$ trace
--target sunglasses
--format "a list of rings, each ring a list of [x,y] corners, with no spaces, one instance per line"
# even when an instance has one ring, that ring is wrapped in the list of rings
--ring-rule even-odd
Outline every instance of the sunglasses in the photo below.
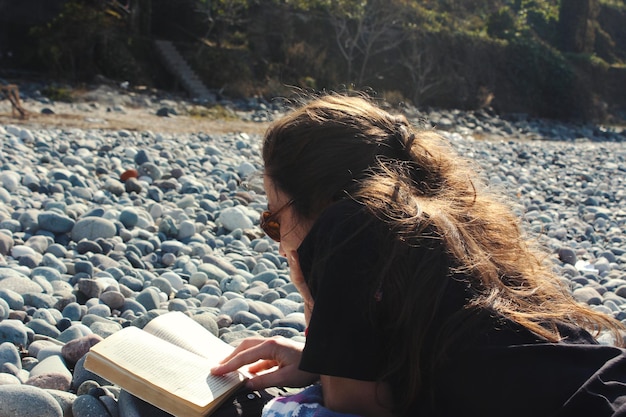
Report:
[[[294,203],[294,200],[290,200],[276,211],[272,213],[271,211],[262,211],[260,218],[260,226],[263,231],[272,239],[277,242],[280,242],[281,238],[280,233],[280,224],[276,218],[277,215],[286,208],[290,206]]]

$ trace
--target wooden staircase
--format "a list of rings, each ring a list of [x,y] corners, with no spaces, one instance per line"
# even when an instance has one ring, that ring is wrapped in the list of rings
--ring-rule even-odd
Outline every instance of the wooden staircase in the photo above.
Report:
[[[174,76],[191,97],[195,98],[201,101],[207,101],[211,102],[215,100],[214,94],[210,92],[179,52],[171,41],[161,40],[155,40],[155,46],[159,55],[170,73]]]

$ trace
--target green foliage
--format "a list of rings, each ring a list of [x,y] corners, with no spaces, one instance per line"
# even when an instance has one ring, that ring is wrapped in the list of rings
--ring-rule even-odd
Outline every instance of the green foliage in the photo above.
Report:
[[[605,71],[612,67],[605,60],[595,54],[581,53],[564,53],[564,57],[568,59],[569,61],[589,67],[593,67],[598,68]]]
[[[222,90],[226,90],[232,94],[239,95],[238,85],[254,78],[252,75],[249,63],[250,59],[248,52],[242,49],[232,49],[204,46],[192,56],[186,54],[190,60],[190,63],[193,67],[201,69],[200,74],[203,80],[208,86]]]
[[[210,107],[200,106],[193,106],[188,109],[188,114],[194,118],[216,120],[237,120],[237,115],[230,109],[218,104]]]
[[[564,117],[569,114],[587,114],[598,81],[589,81],[594,74],[602,74],[626,61],[624,21],[626,7],[623,0],[599,0],[604,10],[593,23],[597,42],[583,54],[561,54],[558,34],[560,8],[567,0],[176,0],[150,0],[153,36],[175,40],[183,54],[208,86],[229,95],[239,96],[284,94],[293,86],[305,89],[369,88],[386,92],[387,101],[397,103],[410,99],[416,105],[473,108],[491,105],[502,111],[525,111],[536,114]],[[61,14],[51,24],[32,30],[40,45],[40,58],[60,77],[78,80],[100,73],[110,78],[132,81],[147,73],[159,73],[152,63],[150,39],[135,37],[130,15],[114,0],[67,0]],[[199,109],[196,117],[211,117],[207,111]],[[138,62],[146,62],[148,70],[142,70]]]
[[[251,4],[250,0],[196,0],[196,11],[202,15],[207,28],[204,36],[219,47],[234,40],[234,44],[241,44],[241,39],[237,38],[239,26],[246,20],[248,10]],[[229,36],[234,34],[234,37]]]
[[[487,33],[490,37],[502,39],[512,39],[518,31],[518,23],[511,10],[507,7],[502,7],[497,11],[490,15],[487,22]]]
[[[626,2],[623,1],[625,0],[600,0],[600,4],[619,10],[626,11]]]
[[[108,77],[135,80],[138,75],[138,67],[130,51],[131,41],[127,31],[126,22],[120,13],[108,7],[106,3],[97,1],[88,1],[70,0],[64,4],[62,11],[52,22],[32,29],[30,34],[38,40],[40,58],[56,77],[74,81],[88,79],[99,73]]]
[[[558,6],[555,2],[528,0],[519,0],[511,4],[503,6],[490,14],[487,20],[487,26],[486,31],[489,36],[501,39],[511,39],[521,36],[537,36],[551,43],[555,40],[556,27],[558,20]]]
[[[556,118],[561,118],[570,116],[585,117],[590,100],[589,93],[579,82],[576,72],[568,60],[557,50],[539,42],[534,42],[527,38],[519,38],[509,43],[505,48],[501,74],[506,74],[509,81],[520,95],[519,100],[533,113]]]
[[[66,102],[68,103],[73,101],[72,90],[71,88],[62,87],[56,86],[48,86],[41,91],[42,95],[43,95],[53,101]]]

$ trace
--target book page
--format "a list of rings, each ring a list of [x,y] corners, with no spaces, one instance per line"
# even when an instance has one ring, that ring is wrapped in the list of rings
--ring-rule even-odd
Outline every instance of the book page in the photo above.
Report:
[[[182,400],[195,411],[205,408],[215,399],[239,386],[244,379],[240,373],[233,373],[223,376],[215,376],[210,373],[210,368],[217,363],[218,359],[211,361],[156,337],[135,327],[129,327],[115,333],[92,347],[85,363],[86,368],[127,390],[134,395],[171,412],[167,407],[179,407]]]
[[[201,325],[191,318],[180,312],[170,312],[159,316],[151,320],[143,329],[143,330],[171,343],[204,357],[215,361],[216,363],[230,354],[235,349],[211,333]]]

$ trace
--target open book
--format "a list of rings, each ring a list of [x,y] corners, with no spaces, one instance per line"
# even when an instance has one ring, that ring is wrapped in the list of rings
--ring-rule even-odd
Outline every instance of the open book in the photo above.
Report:
[[[247,377],[245,371],[231,373],[224,376],[215,376],[210,373],[210,369],[234,350],[233,347],[219,339],[194,320],[179,312],[170,312],[154,318],[142,329],[131,326],[118,331],[92,347],[87,355],[84,366],[88,369],[136,396],[171,414],[178,416],[204,416],[209,414],[224,400],[241,386]]]

